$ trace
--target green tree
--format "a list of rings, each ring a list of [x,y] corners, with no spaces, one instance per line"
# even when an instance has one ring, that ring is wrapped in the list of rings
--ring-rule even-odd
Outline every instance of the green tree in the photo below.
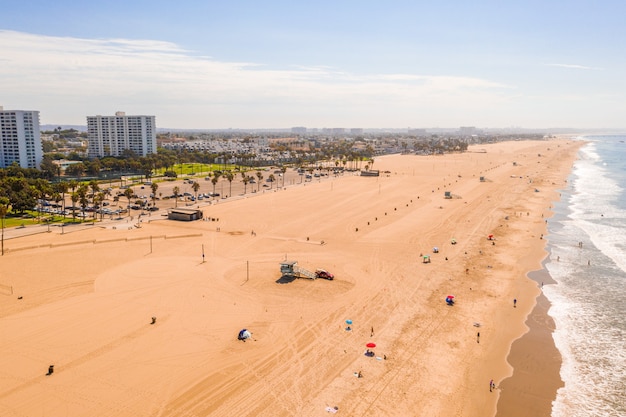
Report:
[[[151,185],[152,197],[153,202],[153,206],[156,206],[156,202],[155,204],[158,187],[158,184],[153,182]]]
[[[101,204],[105,198],[104,194],[105,193],[100,191],[92,198],[93,206],[94,209],[93,214],[93,218],[95,221],[97,213],[99,210],[101,214],[101,221],[102,219],[102,211],[100,210],[101,206]]]
[[[231,171],[227,171],[229,172],[226,172],[225,176],[229,183],[229,197],[232,197],[232,182],[234,178],[234,174]]]
[[[73,221],[75,221],[76,213],[76,205],[79,199],[79,196],[77,192],[72,192],[70,198],[72,202],[72,215]]]
[[[260,187],[263,177],[263,175],[261,171],[257,171],[256,174],[258,180],[257,187],[257,191],[261,190],[260,189]]]
[[[130,188],[125,189],[123,194],[128,200],[128,216],[130,216],[130,210],[131,200],[135,194],[132,188],[128,187]]]
[[[66,205],[65,200],[65,195],[68,191],[69,190],[69,186],[68,182],[64,181],[61,181],[55,185],[56,190],[61,194],[62,208],[63,212],[63,216],[65,219],[65,209]]]
[[[50,180],[54,178],[55,176],[59,174],[59,169],[60,169],[58,165],[54,163],[51,157],[47,155],[45,155],[40,163],[40,167],[39,167],[43,174],[46,179]],[[45,141],[42,143],[50,143]]]
[[[251,178],[244,173],[241,174],[244,174],[243,177],[242,181],[244,184],[244,196],[246,193],[247,189],[247,185],[249,182]]]
[[[85,170],[85,165],[81,162],[73,164],[72,164],[67,167],[65,171],[67,175],[76,176],[74,177],[80,178],[84,175],[86,168]]]
[[[96,180],[92,180],[89,182],[89,186],[91,189],[92,205],[96,206],[95,205],[95,203],[94,199],[99,191],[100,191],[100,188],[98,183]],[[94,216],[95,218],[95,213]]]
[[[200,188],[200,184],[196,181],[194,181],[192,185],[192,188],[195,194],[195,197],[197,201],[198,195],[198,191]]]
[[[35,179],[32,188],[37,196],[39,203],[37,206],[40,214],[46,201],[48,195],[52,193],[52,188],[47,180],[39,179]]]
[[[221,176],[217,173],[216,172],[211,180],[213,187],[213,195],[215,194],[215,190],[217,182],[219,181],[219,176]]]
[[[79,182],[75,180],[70,180],[68,184],[70,189],[71,189],[72,193],[75,192],[75,191],[79,184]]]
[[[0,197],[0,218],[2,223],[1,246],[1,254],[3,257],[4,253],[4,234],[5,222],[5,218],[10,209],[10,202],[8,198],[6,197]]]
[[[83,216],[85,214],[85,210],[87,207],[89,203],[88,196],[87,198],[88,190],[88,186],[84,184],[80,184],[82,185],[78,187],[77,193],[79,197],[79,201],[82,211]]]

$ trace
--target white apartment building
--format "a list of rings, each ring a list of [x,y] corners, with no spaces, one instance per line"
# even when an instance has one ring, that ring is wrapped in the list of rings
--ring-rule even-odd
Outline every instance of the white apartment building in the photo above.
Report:
[[[39,168],[43,156],[43,152],[40,135],[39,112],[35,111],[13,110],[5,110],[0,105],[0,167],[5,168],[16,162],[23,168]]]
[[[115,116],[87,116],[88,144],[88,156],[91,158],[99,158],[107,156],[121,156],[125,150],[132,150],[137,156],[145,156],[149,154],[157,152],[155,116],[128,116],[123,112],[116,112]]]

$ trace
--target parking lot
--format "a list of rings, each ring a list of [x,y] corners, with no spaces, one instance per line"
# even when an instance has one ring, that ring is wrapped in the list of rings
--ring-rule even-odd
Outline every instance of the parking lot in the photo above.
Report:
[[[71,201],[70,192],[65,195],[65,216],[72,216],[72,207],[74,207],[76,217],[90,218],[96,216],[101,219],[128,216],[135,214],[165,214],[168,208],[196,206],[202,206],[218,201],[245,195],[249,196],[279,188],[292,186],[309,182],[316,182],[328,180],[333,174],[328,174],[324,171],[311,174],[291,168],[283,174],[280,170],[266,168],[260,171],[254,170],[248,171],[247,175],[253,178],[245,185],[240,174],[236,175],[231,183],[224,177],[220,177],[215,186],[209,177],[189,177],[172,180],[160,178],[145,182],[141,182],[120,186],[107,187],[101,184],[102,189],[109,189],[109,194],[103,202],[101,208],[95,210],[91,207],[87,207],[84,213],[80,206]],[[62,203],[47,202],[48,205],[43,207],[44,213],[63,215]],[[124,193],[127,188],[131,188],[136,197],[131,198],[130,203]],[[152,196],[152,181],[157,184],[156,196]],[[193,188],[194,181],[200,185],[196,193]],[[178,187],[178,199],[174,193],[174,187]],[[270,175],[274,175],[274,181],[270,181]],[[261,173],[262,178],[257,177],[257,172]]]

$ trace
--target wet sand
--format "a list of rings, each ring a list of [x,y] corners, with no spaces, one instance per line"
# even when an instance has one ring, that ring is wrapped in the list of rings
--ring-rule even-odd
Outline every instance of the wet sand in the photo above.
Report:
[[[551,304],[541,292],[537,298],[537,304],[525,322],[530,331],[512,344],[511,351],[508,357],[508,361],[514,368],[513,376],[504,380],[499,387],[501,391],[496,416],[551,416],[552,404],[555,399],[557,390],[564,385],[560,377],[561,355],[556,347],[552,336],[555,326],[553,319],[547,314]],[[534,280],[540,289],[544,285],[551,285],[555,283],[545,269],[528,274],[530,278]]]
[[[41,415],[139,416],[242,415],[259,416],[328,415],[327,407],[337,407],[340,415],[360,416],[405,415],[494,416],[500,390],[488,391],[491,378],[498,386],[514,372],[507,359],[513,341],[527,332],[526,319],[534,310],[537,285],[525,275],[541,267],[544,251],[545,218],[573,163],[579,144],[564,140],[513,142],[471,147],[468,153],[436,156],[395,155],[376,158],[374,169],[390,172],[375,179],[348,175],[294,186],[203,207],[206,216],[220,221],[176,222],[151,218],[139,227],[96,227],[62,235],[55,232],[9,240],[2,264],[1,284],[14,292],[0,295],[0,414],[8,416]],[[287,258],[308,269],[325,268],[335,274],[335,280],[280,280],[279,263]],[[236,338],[241,328],[248,328],[254,337],[243,343]],[[363,355],[368,342],[376,343],[375,358]],[[443,299],[454,293],[456,304],[448,307]],[[422,264],[422,254],[430,254],[431,263]],[[56,365],[54,375],[45,375],[50,364]],[[354,322],[348,332],[345,319]]]

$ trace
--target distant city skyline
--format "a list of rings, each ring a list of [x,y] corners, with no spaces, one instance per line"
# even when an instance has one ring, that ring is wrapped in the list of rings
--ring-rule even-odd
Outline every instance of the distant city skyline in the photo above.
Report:
[[[286,129],[299,126],[314,128],[451,128],[463,126],[543,128],[626,129],[626,60],[626,29],[621,21],[626,12],[625,2],[544,2],[532,0],[517,5],[488,0],[475,3],[460,1],[431,2],[394,0],[383,3],[366,1],[316,2],[305,4],[283,1],[200,2],[130,1],[113,0],[105,3],[34,0],[30,2],[9,2],[3,6],[0,27],[0,105],[7,109],[40,111],[41,124],[85,125],[87,116],[112,114],[121,110],[130,115],[154,114],[160,129]]]

